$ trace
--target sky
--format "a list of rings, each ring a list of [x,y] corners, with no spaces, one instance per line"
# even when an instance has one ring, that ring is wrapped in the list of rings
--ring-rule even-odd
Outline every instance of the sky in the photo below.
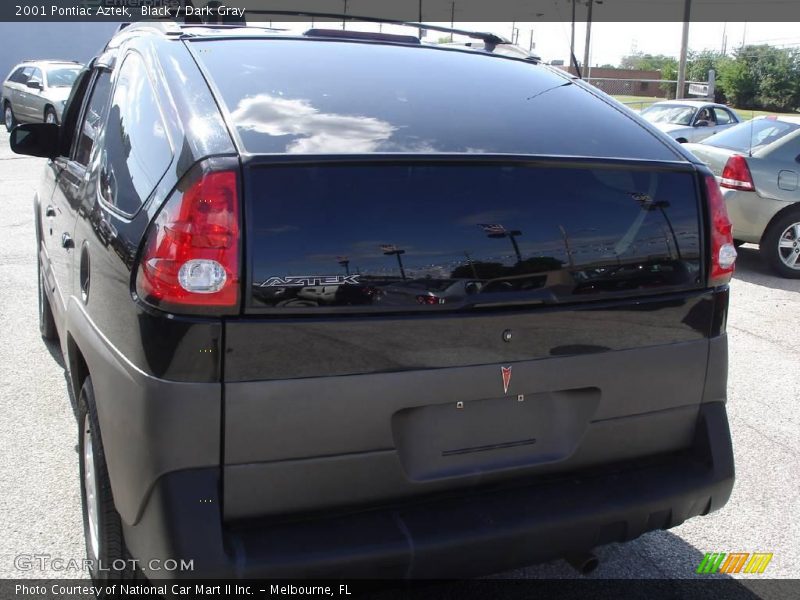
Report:
[[[594,22],[592,26],[589,64],[596,66],[607,64],[618,65],[622,57],[634,51],[652,54],[679,56],[683,24],[679,22],[649,22],[630,23]],[[727,49],[729,53],[745,43],[750,44],[767,43],[779,46],[800,48],[800,27],[797,22],[765,23],[718,22],[714,23],[695,22],[690,24],[689,39],[689,49],[696,51],[707,49],[720,51],[723,46],[723,35],[727,36]],[[477,22],[467,23],[455,22],[454,27],[463,29],[494,32],[510,39],[513,27],[519,30],[518,44],[528,49],[533,31],[534,50],[546,63],[556,59],[569,63],[570,22],[505,23],[501,22]],[[586,29],[586,24],[578,22],[576,26],[575,54],[579,62],[583,63]],[[371,31],[375,26],[371,24],[349,22],[347,28]],[[307,29],[309,24],[277,23],[274,26]],[[386,26],[383,31],[395,33],[393,26]],[[429,36],[435,40],[441,35],[430,31]],[[406,28],[397,28],[397,33],[409,33]],[[449,22],[436,25],[450,26]]]

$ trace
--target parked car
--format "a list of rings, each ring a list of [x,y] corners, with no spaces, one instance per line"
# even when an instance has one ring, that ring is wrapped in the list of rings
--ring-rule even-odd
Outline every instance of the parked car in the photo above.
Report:
[[[477,280],[461,279],[420,278],[412,280],[395,282],[381,288],[381,302],[385,304],[422,304],[435,305],[462,300],[468,295],[477,293],[481,288],[482,282]]]
[[[774,271],[783,277],[800,278],[800,117],[784,116],[764,116],[740,125],[700,144],[686,147],[711,168],[720,183],[733,227],[733,235],[739,243],[749,242],[759,244],[761,255]]]
[[[82,67],[80,63],[65,61],[39,60],[41,61],[25,61],[14,67],[3,83],[0,102],[3,108],[4,123],[8,132],[18,123],[31,123],[36,122],[59,123],[63,109],[75,80]]]
[[[740,123],[740,119],[735,111],[724,105],[702,101],[680,100],[657,102],[640,111],[641,116],[674,139],[681,143],[690,142],[698,142]]]
[[[126,26],[79,76],[60,124],[20,124],[11,134],[14,152],[50,158],[34,198],[41,334],[59,341],[77,404],[84,531],[93,577],[439,577],[486,574],[566,555],[584,572],[596,564],[591,548],[671,527],[724,506],[733,488],[734,464],[726,413],[726,314],[735,254],[719,186],[703,164],[586,83],[529,58],[492,52],[507,42],[490,34],[471,34],[488,42],[479,48],[436,47],[405,36],[318,29],[294,35],[258,27],[190,26],[161,22]],[[441,304],[415,301],[395,307],[372,299],[405,270],[499,283]],[[322,301],[281,302],[320,285],[338,289]],[[193,561],[193,571],[158,571],[165,559]]]

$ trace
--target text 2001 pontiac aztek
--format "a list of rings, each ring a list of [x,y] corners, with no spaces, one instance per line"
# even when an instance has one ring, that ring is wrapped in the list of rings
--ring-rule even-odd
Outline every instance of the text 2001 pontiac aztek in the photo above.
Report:
[[[79,77],[61,125],[20,125],[11,136],[16,152],[52,157],[35,198],[42,334],[60,340],[79,407],[81,473],[87,550],[106,565],[118,558],[192,560],[193,572],[143,573],[152,577],[440,577],[495,572],[626,540],[720,508],[730,496],[735,473],[726,413],[728,287],[735,257],[727,216],[713,175],[674,142],[590,86],[486,34],[476,46],[427,45],[409,36],[318,30],[296,35],[255,27],[140,24],[123,29]]]

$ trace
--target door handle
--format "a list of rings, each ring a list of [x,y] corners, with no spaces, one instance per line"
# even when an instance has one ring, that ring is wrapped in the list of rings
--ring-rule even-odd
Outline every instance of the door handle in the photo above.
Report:
[[[65,232],[65,233],[62,234],[62,247],[66,249],[69,249],[74,248],[74,242],[69,234]]]
[[[45,212],[45,216],[47,217],[51,217],[51,218],[56,216],[56,212],[54,207],[52,206],[47,206]]]

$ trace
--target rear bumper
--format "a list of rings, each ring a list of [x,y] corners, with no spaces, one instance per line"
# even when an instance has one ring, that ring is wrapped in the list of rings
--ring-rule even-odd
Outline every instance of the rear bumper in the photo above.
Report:
[[[733,456],[724,402],[702,403],[693,443],[685,451],[608,467],[520,481],[492,489],[479,488],[360,511],[321,514],[292,519],[239,521],[223,525],[219,469],[200,469],[171,473],[159,479],[138,525],[125,528],[126,541],[133,556],[141,560],[148,577],[353,577],[426,578],[487,574],[584,551],[598,545],[632,539],[648,531],[676,526],[686,519],[721,508],[729,498],[734,482]],[[167,573],[148,571],[148,561],[167,558],[194,560],[194,570]]]
[[[733,227],[733,237],[748,243],[759,243],[768,225],[775,215],[790,204],[789,203],[762,197],[756,192],[752,192],[733,190],[723,190],[727,211]]]

